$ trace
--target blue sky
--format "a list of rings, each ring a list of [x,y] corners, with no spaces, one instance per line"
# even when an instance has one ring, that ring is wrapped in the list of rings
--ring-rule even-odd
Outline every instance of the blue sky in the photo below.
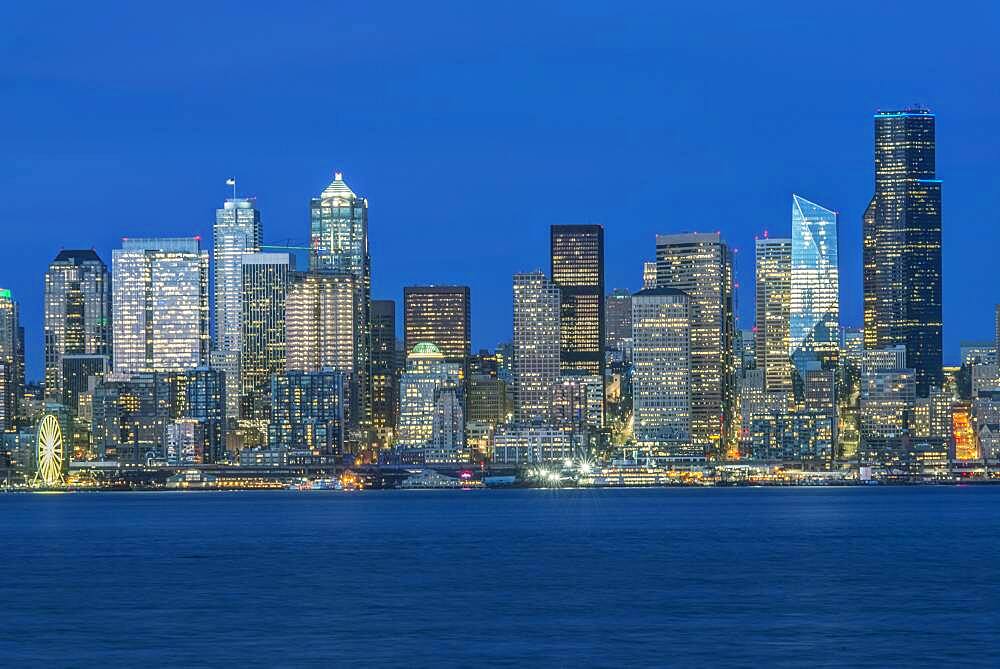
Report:
[[[995,44],[1000,8],[990,3],[614,3],[579,1],[555,3],[235,3],[6,3],[0,10],[0,141],[5,159],[0,162],[0,285],[15,291],[27,330],[29,378],[39,378],[42,366],[41,301],[44,269],[60,248],[95,247],[107,263],[121,236],[210,234],[215,210],[226,196],[225,178],[238,176],[241,193],[257,195],[267,241],[307,239],[309,200],[341,169],[351,187],[369,198],[374,297],[400,299],[404,284],[461,283],[472,287],[474,347],[492,346],[510,335],[511,273],[547,267],[548,225],[556,223],[603,223],[607,233],[607,287],[639,287],[642,261],[653,257],[655,233],[719,230],[738,251],[740,325],[751,326],[754,234],[788,235],[792,192],[840,212],[842,322],[860,323],[860,218],[873,190],[872,112],[919,103],[933,108],[938,117],[938,175],[943,179],[945,358],[955,361],[959,339],[989,338],[998,291],[993,277],[999,233],[995,205],[1000,161],[1000,55]]]

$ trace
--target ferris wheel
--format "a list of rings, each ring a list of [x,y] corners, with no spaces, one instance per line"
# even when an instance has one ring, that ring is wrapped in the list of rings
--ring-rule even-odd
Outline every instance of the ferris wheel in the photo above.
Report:
[[[50,414],[44,417],[38,425],[37,434],[37,469],[34,482],[49,486],[63,483],[64,446],[61,427],[56,417]]]

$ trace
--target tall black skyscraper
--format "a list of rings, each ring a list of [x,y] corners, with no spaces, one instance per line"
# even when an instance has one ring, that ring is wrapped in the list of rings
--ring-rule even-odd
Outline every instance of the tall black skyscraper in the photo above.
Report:
[[[551,230],[551,280],[561,291],[560,337],[561,347],[561,370],[583,370],[591,374],[603,376],[605,329],[604,233],[601,225],[552,225]]]
[[[398,376],[396,367],[395,334],[395,302],[391,300],[373,300],[371,304],[372,393],[372,421],[375,441],[381,446],[387,445],[395,425],[398,402]]]
[[[908,367],[915,368],[917,395],[927,396],[930,386],[942,386],[942,363],[941,181],[935,173],[935,116],[926,109],[901,110],[875,113],[875,193],[865,214],[863,226],[864,332],[866,349],[905,344]]]
[[[461,363],[464,374],[471,351],[471,301],[469,286],[406,286],[404,290],[404,346],[408,355],[417,344],[427,342],[435,344],[445,356],[446,361]]]

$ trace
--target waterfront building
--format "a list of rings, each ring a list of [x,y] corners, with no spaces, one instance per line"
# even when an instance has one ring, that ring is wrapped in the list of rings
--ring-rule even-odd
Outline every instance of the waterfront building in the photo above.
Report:
[[[377,448],[391,445],[394,435],[398,404],[398,394],[399,372],[396,361],[395,318],[395,302],[391,300],[373,300],[371,307],[372,393],[372,418],[373,434]]]
[[[916,401],[916,372],[912,369],[874,369],[870,368],[861,375],[860,418],[859,424],[861,443],[860,460],[866,463],[886,461],[906,445],[905,437],[909,436],[914,425],[913,413]]]
[[[758,238],[755,242],[756,259],[755,274],[755,322],[756,366],[763,370],[765,390],[777,392],[790,392],[792,388],[792,378],[790,322],[792,268],[792,239]]]
[[[547,418],[552,386],[557,382],[560,374],[560,315],[561,293],[559,287],[555,285],[541,272],[515,274],[513,280],[513,360],[512,368],[515,381],[515,419],[521,423]]]
[[[406,351],[412,351],[417,344],[427,342],[436,345],[447,361],[460,364],[464,377],[467,372],[468,361],[471,351],[471,310],[470,289],[466,286],[406,286],[404,290],[404,345]]]
[[[272,376],[270,382],[270,418],[268,428],[268,447],[273,451],[305,451],[322,456],[340,456],[344,449],[344,416],[345,394],[344,375],[338,371],[327,369],[309,371],[291,370]]]
[[[19,306],[9,289],[0,289],[0,387],[0,430],[14,430],[20,412],[24,390],[24,363],[23,330],[20,324]]]
[[[603,378],[604,368],[605,318],[604,291],[604,231],[602,225],[552,225],[550,231],[550,248],[551,282],[560,289],[560,365],[562,371],[577,370]]]
[[[792,195],[791,291],[789,336],[790,340],[789,354],[800,377],[811,369],[830,369],[836,366],[839,352],[839,271],[837,231],[838,219],[836,212],[824,208],[797,195]]]
[[[115,249],[112,254],[113,294],[113,366],[116,373],[127,375],[142,371],[165,372],[191,369],[207,363],[209,350],[208,287],[209,253],[201,249],[199,238],[152,238],[148,239],[123,239],[121,249]]]
[[[434,440],[435,419],[442,413],[440,419],[452,424],[456,422],[455,405],[450,398],[441,399],[443,395],[460,393],[462,367],[461,363],[449,361],[435,344],[424,342],[416,345],[407,357],[406,368],[400,379],[400,397],[399,420],[396,443],[399,447],[407,449],[421,449],[431,445]],[[442,423],[441,428],[450,427]]]
[[[557,464],[561,466],[566,460],[586,456],[585,450],[580,447],[579,435],[542,424],[522,424],[518,425],[499,426],[493,436],[493,461],[494,465],[523,466]]]
[[[806,411],[781,411],[757,415],[751,420],[750,434],[751,452],[753,459],[761,461],[773,461],[827,467],[831,461],[835,442],[833,436],[835,419],[825,414]]]
[[[508,392],[507,383],[501,379],[487,375],[472,375],[467,379],[466,386],[467,418],[468,423],[475,423],[492,426],[508,422],[512,411],[512,407]]]
[[[240,415],[244,418],[264,418],[269,411],[263,398],[270,386],[270,377],[285,371],[287,362],[286,349],[286,302],[295,265],[295,257],[287,253],[254,253],[241,256],[241,296],[242,300],[240,324],[243,330],[240,340]],[[227,380],[227,393],[232,389]]]
[[[213,233],[214,257],[214,310],[213,365],[226,373],[227,418],[238,418],[242,391],[241,355],[243,348],[242,340],[243,334],[244,283],[243,279],[244,259],[247,255],[259,253],[262,241],[261,218],[254,199],[234,198],[226,199],[221,209],[217,209]]]
[[[367,441],[371,422],[371,403],[370,370],[371,363],[370,340],[371,266],[368,233],[368,199],[356,195],[344,181],[342,173],[336,172],[333,180],[318,197],[311,200],[310,270],[353,276],[355,294],[352,300],[354,311],[354,362],[345,391],[348,395],[347,427],[350,442]]]
[[[55,401],[64,401],[63,372],[63,356],[97,356],[110,360],[111,350],[111,282],[106,266],[94,250],[62,250],[49,265],[45,274],[44,307],[45,398]],[[73,405],[67,405],[74,411]]]
[[[909,364],[916,372],[916,388],[919,395],[926,396],[931,386],[942,386],[942,346],[941,181],[935,173],[935,115],[926,109],[914,108],[898,111],[880,111],[875,114],[875,192],[865,213],[863,224],[864,327],[866,348],[881,348],[901,344],[906,347]]]
[[[346,438],[351,451],[360,445],[362,437],[364,409],[363,393],[367,386],[360,380],[368,374],[367,357],[359,347],[357,308],[355,302],[359,296],[354,275],[348,273],[324,271],[312,271],[292,274],[286,302],[286,371],[318,372],[325,370],[336,370],[344,375],[344,406]]]
[[[605,308],[606,331],[605,336],[605,348],[621,352],[625,350],[627,341],[632,338],[631,307],[631,293],[624,289],[615,289],[606,297]]]
[[[737,456],[734,426],[735,392],[734,330],[733,258],[728,246],[723,242],[719,233],[689,233],[670,235],[657,235],[657,286],[684,291],[688,296],[690,313],[690,414],[692,443],[713,458],[731,458]]]
[[[641,448],[653,455],[691,457],[705,456],[704,447],[692,442],[691,389],[692,376],[691,329],[691,302],[685,293],[677,289],[662,287],[642,290],[632,296],[633,350],[632,388],[635,438]]]
[[[997,462],[1000,458],[1000,389],[979,391],[973,398],[971,409],[971,417],[980,456],[990,462]]]

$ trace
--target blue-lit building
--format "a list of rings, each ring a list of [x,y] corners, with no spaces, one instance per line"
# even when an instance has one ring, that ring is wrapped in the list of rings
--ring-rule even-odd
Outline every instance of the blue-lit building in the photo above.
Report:
[[[796,195],[792,195],[791,293],[790,300],[790,355],[800,378],[807,371],[835,366],[839,351],[839,281],[837,213]]]
[[[270,419],[268,429],[268,443],[270,448],[297,451],[307,450],[322,455],[339,455],[343,453],[344,435],[344,377],[342,373],[330,370],[312,372],[290,371],[272,376],[270,388]]]
[[[864,333],[866,349],[874,349],[905,345],[908,364],[916,371],[916,395],[926,397],[931,386],[942,386],[942,346],[941,180],[937,178],[935,166],[935,116],[928,109],[896,110],[875,113],[875,193],[864,215],[863,232]]]

